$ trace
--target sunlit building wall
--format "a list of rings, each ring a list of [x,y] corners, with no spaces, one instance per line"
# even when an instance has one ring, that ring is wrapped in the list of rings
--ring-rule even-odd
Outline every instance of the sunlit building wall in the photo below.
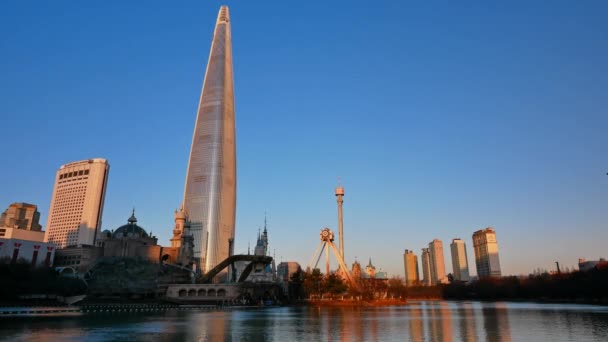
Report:
[[[453,275],[455,280],[466,282],[470,280],[469,272],[468,261],[465,242],[458,238],[452,240],[451,246],[451,253],[453,269]]]
[[[25,203],[12,203],[0,216],[0,227],[14,228],[31,231],[41,231],[42,227],[39,223],[40,214],[37,209],[36,205]]]
[[[429,243],[430,262],[431,270],[431,281],[432,285],[447,283],[447,278],[445,272],[445,265],[443,247],[442,240],[435,239]]]
[[[69,163],[61,166],[56,175],[51,203],[46,229],[45,240],[61,248],[72,245],[94,245],[97,234],[101,227],[102,215],[109,169],[109,164],[105,159],[97,158]]]
[[[492,226],[485,229],[477,231],[473,234],[473,242],[477,273],[479,278],[488,277],[501,277],[501,272],[498,251],[498,246],[496,238],[496,234]]]
[[[406,248],[404,255],[404,265],[406,285],[411,286],[419,283],[419,271],[417,257],[412,250],[407,250]]]
[[[191,224],[190,230],[194,237],[194,256],[202,271],[210,270],[230,255],[235,232],[236,188],[236,162],[235,119],[233,85],[233,75],[230,20],[228,6],[221,6],[217,19],[197,114],[186,178],[184,197],[184,206]],[[219,275],[218,280],[226,277],[226,271]]]

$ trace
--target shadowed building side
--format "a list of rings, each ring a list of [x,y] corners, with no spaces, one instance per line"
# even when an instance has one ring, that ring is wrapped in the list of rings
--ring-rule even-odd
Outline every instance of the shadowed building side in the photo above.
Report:
[[[466,282],[470,280],[468,264],[468,260],[466,250],[466,245],[463,240],[459,238],[455,238],[450,245],[453,269],[453,274],[454,280]]]
[[[217,20],[196,119],[185,185],[184,206],[191,224],[190,230],[194,238],[194,257],[203,272],[210,270],[223,260],[230,256],[230,247],[234,238],[236,199],[236,155],[232,57],[230,21],[228,7],[221,6]],[[220,276],[226,276],[224,271]]]

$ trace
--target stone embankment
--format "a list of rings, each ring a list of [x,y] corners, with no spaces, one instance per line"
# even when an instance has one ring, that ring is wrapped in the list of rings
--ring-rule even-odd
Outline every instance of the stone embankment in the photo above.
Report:
[[[76,306],[50,307],[34,307],[22,306],[0,307],[0,317],[22,316],[49,316],[70,315],[114,313],[148,313],[165,311],[170,310],[186,310],[211,311],[226,308],[221,305],[179,305],[157,304],[88,304],[90,305]]]

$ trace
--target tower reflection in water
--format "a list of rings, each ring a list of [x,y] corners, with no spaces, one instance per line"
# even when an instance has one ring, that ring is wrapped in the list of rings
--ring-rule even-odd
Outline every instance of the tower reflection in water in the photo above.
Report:
[[[504,341],[511,341],[511,333],[509,324],[508,311],[505,303],[494,303],[492,304],[482,304],[482,313],[484,320],[484,328],[486,336],[485,335],[487,341],[495,342]]]
[[[507,306],[503,303],[489,303],[443,302],[413,302],[408,305],[407,313],[409,321],[409,340],[414,341],[511,341],[511,334]]]
[[[476,328],[476,321],[477,317],[474,309],[472,303],[458,303],[457,307],[459,323],[459,340],[464,341],[471,342],[479,340],[477,335]]]

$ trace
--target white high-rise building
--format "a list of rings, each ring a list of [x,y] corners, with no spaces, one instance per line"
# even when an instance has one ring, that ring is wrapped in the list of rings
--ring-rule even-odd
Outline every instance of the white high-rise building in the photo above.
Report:
[[[468,282],[470,279],[469,272],[468,261],[465,242],[459,238],[454,238],[450,246],[451,248],[451,253],[453,269],[453,275],[455,280],[459,281]]]
[[[443,245],[441,240],[435,239],[429,243],[430,264],[431,268],[431,281],[432,285],[447,283],[447,278],[445,274],[445,266],[443,249]]]
[[[109,170],[109,164],[105,159],[97,158],[69,163],[61,166],[57,172],[46,229],[46,241],[53,243],[60,248],[73,245],[94,245],[97,232],[100,230],[103,207]]]

